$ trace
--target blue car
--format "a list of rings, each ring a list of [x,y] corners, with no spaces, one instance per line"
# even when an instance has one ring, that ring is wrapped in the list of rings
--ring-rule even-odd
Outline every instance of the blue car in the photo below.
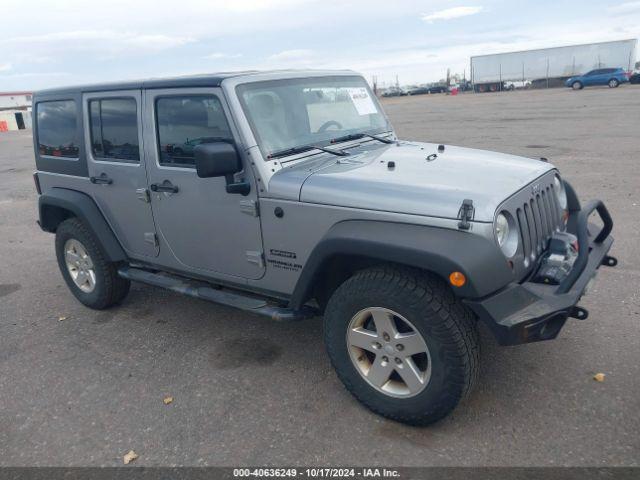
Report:
[[[616,88],[621,84],[629,81],[627,74],[622,68],[604,68],[593,70],[583,75],[569,78],[565,83],[566,86],[574,89],[575,90],[580,90],[586,86],[607,85],[611,88]]]

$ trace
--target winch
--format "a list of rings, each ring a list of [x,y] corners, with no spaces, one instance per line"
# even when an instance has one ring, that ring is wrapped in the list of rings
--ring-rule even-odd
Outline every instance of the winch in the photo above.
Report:
[[[552,236],[549,241],[548,249],[541,260],[539,267],[533,278],[534,282],[554,285],[558,285],[568,274],[571,270],[578,255],[578,244],[576,235],[565,232],[555,232]]]

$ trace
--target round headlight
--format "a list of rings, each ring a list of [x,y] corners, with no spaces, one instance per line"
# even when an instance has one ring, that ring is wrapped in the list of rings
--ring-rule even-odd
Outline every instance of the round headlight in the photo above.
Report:
[[[497,215],[494,224],[494,228],[496,240],[504,255],[508,258],[513,257],[517,251],[519,239],[518,233],[515,227],[515,223],[512,216],[508,212],[504,211]]]
[[[568,202],[567,201],[567,196],[564,184],[557,174],[554,179],[554,188],[558,201],[559,205],[562,210],[566,210]]]
[[[495,227],[496,238],[500,247],[504,245],[509,234],[509,227],[507,218],[504,214],[500,213],[496,218]]]

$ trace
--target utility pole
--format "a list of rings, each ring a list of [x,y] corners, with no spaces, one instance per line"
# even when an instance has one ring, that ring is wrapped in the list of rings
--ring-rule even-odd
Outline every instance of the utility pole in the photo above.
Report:
[[[547,57],[546,75],[546,87],[548,90],[549,86],[549,58]]]

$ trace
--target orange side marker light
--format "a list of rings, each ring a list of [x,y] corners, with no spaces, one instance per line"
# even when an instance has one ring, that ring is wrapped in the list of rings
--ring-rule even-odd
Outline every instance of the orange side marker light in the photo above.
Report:
[[[456,271],[455,271],[450,274],[449,278],[450,284],[456,287],[460,287],[464,286],[466,282],[466,278],[464,274],[460,272]]]

